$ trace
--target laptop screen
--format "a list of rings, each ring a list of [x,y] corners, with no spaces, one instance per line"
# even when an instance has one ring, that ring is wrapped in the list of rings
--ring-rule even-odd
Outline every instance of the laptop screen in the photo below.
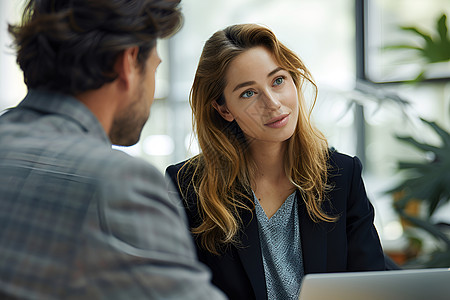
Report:
[[[299,300],[385,300],[450,300],[450,269],[444,268],[437,268],[435,269],[417,269],[386,271],[361,272],[339,273],[307,274],[303,279],[299,297]]]

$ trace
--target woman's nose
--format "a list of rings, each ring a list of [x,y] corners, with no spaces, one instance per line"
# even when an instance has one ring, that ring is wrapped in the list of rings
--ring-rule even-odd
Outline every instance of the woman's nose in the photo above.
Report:
[[[269,91],[265,91],[263,94],[263,101],[265,108],[272,110],[276,110],[280,108],[281,106],[281,104],[277,96],[278,95],[275,95]]]

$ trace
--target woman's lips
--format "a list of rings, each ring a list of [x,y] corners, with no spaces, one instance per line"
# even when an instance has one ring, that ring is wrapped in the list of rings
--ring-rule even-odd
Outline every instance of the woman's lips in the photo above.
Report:
[[[284,126],[288,123],[289,118],[289,114],[283,114],[281,115],[271,119],[265,124],[264,125],[271,128],[280,128]]]

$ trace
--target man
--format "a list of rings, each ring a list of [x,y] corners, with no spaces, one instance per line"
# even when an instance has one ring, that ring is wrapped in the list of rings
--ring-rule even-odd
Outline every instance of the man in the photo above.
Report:
[[[210,285],[210,274],[197,260],[180,203],[169,199],[163,175],[148,163],[111,149],[111,144],[132,145],[138,141],[141,130],[149,115],[154,95],[155,71],[160,61],[155,47],[157,39],[169,36],[179,29],[181,22],[178,0],[30,0],[25,8],[23,24],[9,27],[17,48],[17,60],[23,72],[29,93],[19,105],[0,116],[0,298],[39,299],[222,299],[223,295]]]

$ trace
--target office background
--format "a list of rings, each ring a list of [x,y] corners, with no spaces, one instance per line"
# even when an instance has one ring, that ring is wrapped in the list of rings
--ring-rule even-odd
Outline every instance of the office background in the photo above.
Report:
[[[203,44],[215,31],[236,23],[256,23],[265,25],[272,29],[280,40],[299,55],[310,69],[319,87],[319,93],[313,115],[316,125],[327,136],[330,145],[347,154],[360,156],[364,164],[364,177],[369,197],[376,208],[376,225],[386,250],[394,254],[404,252],[409,245],[399,218],[392,208],[393,196],[384,192],[395,185],[405,175],[397,170],[398,161],[404,159],[419,160],[424,159],[424,154],[397,140],[394,135],[410,135],[421,141],[439,145],[439,138],[432,130],[421,122],[418,117],[437,122],[442,128],[450,129],[450,64],[444,65],[437,73],[440,80],[429,80],[416,84],[399,83],[402,74],[410,75],[417,71],[401,53],[396,56],[383,55],[383,40],[398,41],[397,37],[401,32],[395,25],[401,24],[418,26],[429,31],[434,30],[435,20],[442,12],[450,17],[450,2],[446,0],[364,0],[281,0],[277,1],[261,0],[183,0],[182,5],[185,18],[184,25],[180,32],[169,40],[160,41],[158,46],[163,62],[158,70],[156,96],[149,121],[144,128],[140,143],[132,147],[120,149],[132,155],[142,157],[155,165],[163,172],[166,166],[197,154],[199,150],[192,132],[191,114],[188,102],[189,92]],[[19,18],[23,0],[0,1],[0,110],[16,105],[26,93],[21,73],[15,62],[14,52],[9,46],[11,41],[7,31],[7,22],[16,22]],[[448,203],[440,208],[433,216],[435,222],[450,223],[450,211]],[[424,236],[424,251],[436,247],[435,240]],[[360,4],[365,4],[364,12],[357,9]],[[357,46],[364,37],[363,48]],[[369,81],[359,81],[362,76]],[[363,30],[361,20],[366,22]],[[361,61],[365,67],[361,70]]]

